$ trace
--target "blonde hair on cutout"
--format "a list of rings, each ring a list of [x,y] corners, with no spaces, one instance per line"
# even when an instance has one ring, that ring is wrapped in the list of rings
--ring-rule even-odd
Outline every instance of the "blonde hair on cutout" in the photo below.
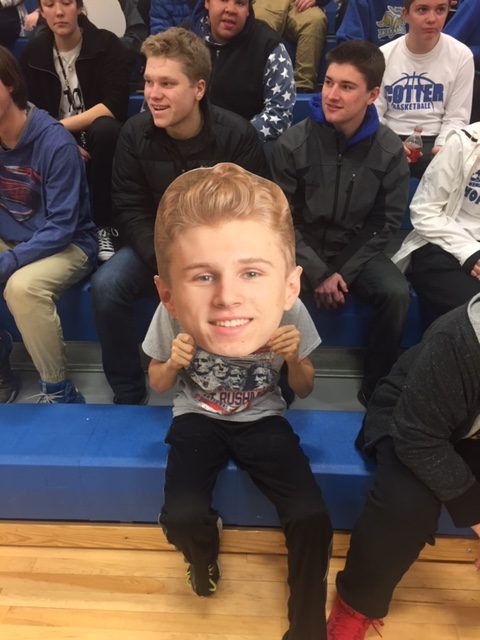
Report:
[[[285,257],[287,273],[295,267],[295,243],[292,219],[287,199],[280,188],[271,181],[253,174],[233,163],[220,163],[212,167],[195,169],[178,176],[169,186],[162,197],[158,208],[155,227],[155,248],[158,272],[164,282],[170,285],[169,274],[169,262],[171,255],[171,248],[175,240],[184,230],[199,226],[209,226],[214,227],[232,220],[253,220],[263,223],[277,236]],[[215,236],[212,231],[212,243]]]

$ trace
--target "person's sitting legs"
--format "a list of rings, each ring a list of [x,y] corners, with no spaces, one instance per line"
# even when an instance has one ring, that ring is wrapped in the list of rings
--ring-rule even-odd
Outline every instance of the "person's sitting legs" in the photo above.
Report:
[[[0,6],[0,45],[8,48],[8,49],[13,50],[16,41],[20,34],[21,28],[21,24],[17,7],[13,6],[5,6],[7,7]]]
[[[122,124],[114,118],[103,116],[95,120],[86,132],[86,146],[90,156],[88,167],[88,176],[92,202],[92,214],[96,225],[99,245],[98,259],[103,262],[111,258],[115,252],[115,248],[113,240],[118,234],[113,227],[112,216],[111,184],[112,180],[112,164],[118,137]]]
[[[41,393],[38,402],[76,403],[85,401],[67,377],[67,364],[62,329],[56,307],[56,300],[64,291],[87,275],[91,270],[91,264],[83,251],[73,244],[66,249],[59,253],[29,264],[19,269],[12,274],[5,285],[4,296],[8,307],[13,316],[26,348],[40,376]]]
[[[367,403],[378,380],[389,372],[391,367],[398,357],[400,342],[408,311],[410,301],[409,286],[404,276],[385,254],[380,253],[366,263],[359,275],[350,286],[351,291],[373,307],[374,311],[370,327],[367,352],[365,358],[364,376],[359,399],[364,404],[363,397]]]
[[[18,393],[19,385],[18,380],[11,369],[10,362],[10,356],[12,349],[12,337],[7,331],[0,329],[0,404],[12,403]]]
[[[356,637],[363,639],[363,635],[354,635],[360,628],[364,631],[377,620],[386,616],[394,589],[404,574],[417,558],[426,543],[433,544],[440,511],[440,503],[433,494],[396,456],[391,438],[383,439],[376,449],[377,467],[373,486],[363,510],[353,529],[345,567],[337,576],[336,584],[338,595],[343,606],[336,603],[328,623],[328,640],[337,640]],[[350,628],[351,635],[345,635],[346,628]]]
[[[129,246],[124,246],[110,260],[99,268],[92,277],[91,295],[93,312],[98,336],[101,344],[103,366],[106,377],[114,393],[114,402],[120,404],[142,404],[146,399],[146,391],[145,374],[142,367],[134,320],[134,301],[155,294],[153,282],[153,273]]]
[[[255,18],[260,21],[263,22],[273,30],[279,34],[284,32],[286,25],[288,13],[290,9],[290,0],[256,0],[254,6]]]
[[[407,272],[407,276],[419,298],[424,306],[425,316],[424,320],[426,325],[445,313],[467,302],[476,294],[480,292],[480,281],[464,271],[456,258],[451,254],[434,244],[429,243],[412,253],[410,270]]]
[[[318,86],[318,76],[321,57],[323,52],[327,29],[327,19],[323,10],[316,6],[310,8],[303,11],[299,11],[292,5],[287,16],[285,32],[286,37],[296,43],[294,74],[297,92],[314,92]]]

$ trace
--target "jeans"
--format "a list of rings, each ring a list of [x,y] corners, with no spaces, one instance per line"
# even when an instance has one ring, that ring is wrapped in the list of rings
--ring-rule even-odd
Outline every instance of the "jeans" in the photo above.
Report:
[[[246,470],[258,488],[275,506],[285,535],[288,554],[288,582],[290,589],[288,612],[290,626],[288,637],[294,640],[326,640],[325,608],[326,594],[326,580],[332,535],[330,520],[324,502],[298,438],[287,421],[282,416],[271,416],[251,422],[226,421],[190,412],[175,418],[165,440],[170,446],[165,479],[165,500],[160,519],[168,540],[182,552],[189,563],[205,568],[217,559],[219,548],[218,514],[211,507],[211,495],[219,472],[227,463],[229,458],[233,459],[239,468]]]
[[[114,394],[114,402],[120,404],[139,404],[146,395],[145,375],[142,367],[134,320],[134,302],[144,297],[156,295],[153,279],[154,273],[138,256],[131,247],[126,246],[121,249],[98,269],[92,278],[92,308],[102,352],[103,369]]]

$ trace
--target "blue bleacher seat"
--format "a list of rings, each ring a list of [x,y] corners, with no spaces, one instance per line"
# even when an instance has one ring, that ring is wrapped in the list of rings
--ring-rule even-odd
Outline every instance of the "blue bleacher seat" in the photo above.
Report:
[[[163,488],[167,449],[164,439],[172,415],[169,407],[97,405],[12,405],[2,406],[2,446],[0,452],[0,519],[155,523],[163,498]],[[353,441],[361,425],[362,413],[347,412],[300,411],[290,410],[286,415],[299,436],[330,511],[334,527],[338,530],[350,530],[362,507],[371,482],[372,463],[367,464],[354,448]],[[246,474],[231,463],[220,474],[214,494],[213,505],[221,514],[225,524],[234,526],[263,527],[278,526],[278,518],[271,504],[261,494]],[[460,535],[444,513],[439,528],[440,533]]]
[[[140,112],[144,101],[144,97],[142,93],[138,93],[136,94],[132,94],[129,99],[128,113],[128,117],[135,115]]]
[[[293,111],[293,115],[292,124],[295,124],[303,120],[309,116],[309,104],[311,99],[314,94],[305,93],[303,94],[297,94],[296,100]]]
[[[366,347],[369,323],[372,312],[369,306],[352,296],[348,297],[345,306],[337,310],[318,310],[310,296],[302,296],[322,338],[323,346],[332,347],[359,348]],[[65,341],[94,341],[98,340],[92,314],[90,302],[90,282],[86,280],[73,286],[61,298],[57,306],[61,320]],[[416,293],[411,291],[410,307],[402,340],[401,347],[407,348],[417,343],[422,335],[422,320]],[[136,334],[139,341],[143,339],[158,302],[156,297],[141,299],[135,305]],[[21,339],[15,324],[3,300],[0,300],[0,326],[11,333],[15,341],[20,341]]]
[[[298,94],[295,102],[293,113],[293,123],[296,123],[304,119],[309,115],[308,108],[308,104],[314,94],[304,93],[306,94]],[[143,94],[138,93],[136,94],[132,94],[129,99],[128,114],[128,118],[140,112],[144,99]]]
[[[322,339],[322,345],[327,347],[364,348],[368,342],[368,334],[372,312],[372,307],[352,295],[348,295],[344,306],[335,310],[317,310],[312,296],[304,295],[302,298],[313,320]],[[420,307],[416,293],[411,289],[410,296],[410,305],[401,342],[401,348],[408,348],[418,343],[422,336],[423,326]]]

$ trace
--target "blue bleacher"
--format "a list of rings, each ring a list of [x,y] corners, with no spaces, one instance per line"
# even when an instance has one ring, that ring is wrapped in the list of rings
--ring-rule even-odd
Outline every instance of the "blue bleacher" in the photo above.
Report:
[[[346,298],[345,306],[335,310],[318,310],[312,298],[304,296],[303,299],[321,337],[322,337],[322,347],[360,348],[365,348],[368,343],[368,336],[372,311],[372,307],[351,295]],[[410,295],[410,305],[401,341],[401,347],[406,349],[418,343],[422,336],[422,315],[417,296],[412,289]]]
[[[296,100],[293,113],[293,124],[297,123],[306,118],[309,114],[308,104],[314,94],[305,93],[303,94],[298,94]],[[130,95],[128,111],[128,118],[140,112],[144,99],[142,93],[140,93]]]
[[[162,501],[167,448],[164,438],[171,419],[171,408],[153,406],[72,405],[11,405],[2,406],[2,446],[0,452],[0,519],[155,523]],[[350,530],[362,507],[371,482],[372,463],[367,464],[355,449],[353,443],[361,424],[363,413],[290,410],[286,415],[300,438],[316,479],[321,487],[336,530]],[[278,526],[278,518],[272,506],[246,475],[231,462],[221,473],[214,493],[213,506],[219,510],[226,525],[260,528]],[[438,530],[441,534],[469,535],[469,531],[458,531],[444,512]]]
[[[369,326],[372,313],[371,307],[352,296],[347,297],[346,304],[340,309],[319,311],[310,297],[304,295],[303,299],[322,338],[323,347],[362,348],[366,346]],[[98,341],[90,303],[90,281],[86,280],[71,287],[60,299],[57,306],[61,320],[65,341]],[[407,348],[415,344],[420,340],[422,333],[421,313],[416,294],[411,291],[410,306],[402,339],[401,347]],[[158,302],[156,297],[141,299],[135,305],[136,334],[140,343],[143,339]],[[11,316],[3,300],[0,300],[0,326],[10,332],[15,341],[21,341],[21,337]]]

